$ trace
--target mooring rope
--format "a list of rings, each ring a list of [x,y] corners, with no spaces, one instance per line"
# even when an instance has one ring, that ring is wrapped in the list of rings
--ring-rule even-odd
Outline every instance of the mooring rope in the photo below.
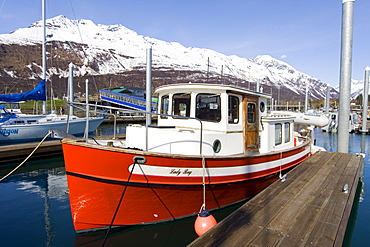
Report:
[[[136,161],[135,160],[133,166],[131,170],[128,178],[124,189],[122,193],[119,201],[115,211],[108,229],[105,235],[104,240],[102,244],[102,247],[104,247],[111,229],[113,225],[118,212],[123,199],[125,194],[131,177],[135,167],[136,163]]]
[[[25,160],[19,164],[19,165],[6,175],[2,178],[1,177],[0,182],[2,181],[9,176],[25,163],[35,152],[41,145],[50,134],[51,136],[51,132],[49,131],[50,132],[46,135],[44,137],[31,153],[27,156]]]
[[[280,152],[280,161],[279,159],[280,167],[280,172],[279,176],[281,179],[282,173],[282,152]]]
[[[283,156],[283,154],[284,153],[280,152],[280,168],[279,177],[281,181],[281,182],[285,182],[286,180],[286,175],[288,174],[282,175]]]
[[[203,210],[201,209],[206,209],[206,196],[205,179],[205,158],[203,154],[202,157],[202,176],[203,192],[203,203],[200,209],[199,213]]]

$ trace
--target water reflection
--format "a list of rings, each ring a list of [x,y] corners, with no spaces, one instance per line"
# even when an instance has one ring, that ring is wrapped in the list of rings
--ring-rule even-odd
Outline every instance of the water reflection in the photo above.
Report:
[[[105,236],[105,231],[96,232],[87,234],[76,234],[72,223],[67,190],[67,184],[63,158],[58,158],[33,161],[27,163],[4,181],[1,185],[1,192],[0,203],[2,207],[0,217],[6,224],[0,224],[0,241],[6,246],[102,246]],[[125,227],[112,230],[107,238],[105,246],[184,246],[191,242],[197,237],[193,227],[195,217],[154,225]],[[220,210],[211,213],[219,221],[240,206],[241,204],[236,205]],[[13,164],[2,167],[0,175],[4,176],[18,164]]]
[[[59,225],[59,219],[70,219],[69,201],[67,192],[67,186],[63,159],[60,157],[56,158],[39,161],[30,161],[24,165],[1,183],[1,193],[0,202],[2,209],[0,214],[3,222],[0,226],[2,245],[7,246],[52,246],[61,239],[65,237],[63,232],[74,233],[63,228],[67,225],[72,226],[72,222],[68,220]],[[1,167],[0,175],[3,176],[19,164],[14,164]],[[73,241],[73,234],[63,240],[64,243]]]
[[[195,216],[181,220],[177,220],[173,222],[169,222],[160,224],[143,226],[136,226],[121,228],[110,233],[108,238],[105,243],[105,246],[128,246],[132,247],[141,246],[161,247],[170,246],[185,246],[197,238],[194,228]],[[100,232],[100,233],[80,235],[76,235],[75,242],[75,246],[103,246],[105,236],[105,232]],[[227,208],[213,212],[212,214],[218,222],[243,204],[238,204]]]

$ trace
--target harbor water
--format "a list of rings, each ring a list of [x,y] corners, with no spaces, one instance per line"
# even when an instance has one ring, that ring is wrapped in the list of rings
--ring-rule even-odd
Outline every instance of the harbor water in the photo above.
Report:
[[[197,237],[193,228],[195,217],[162,224],[121,228],[111,231],[107,239],[104,232],[98,232],[82,235],[76,234],[73,228],[68,196],[68,192],[63,157],[27,162],[15,173],[0,183],[0,217],[1,221],[0,228],[0,246],[101,246],[105,240],[105,246],[185,246],[191,242]],[[368,224],[370,220],[370,197],[366,194],[367,186],[370,182],[370,148],[370,135],[350,134],[350,153],[365,153],[365,162],[363,180],[363,189],[356,198],[356,203],[353,210],[347,236],[348,242],[344,246],[367,246],[369,229]],[[323,147],[328,151],[337,152],[337,134],[323,132],[319,129],[315,129],[316,145]],[[214,212],[215,218],[219,221],[241,205],[241,204]],[[0,167],[0,177],[4,176],[18,164],[11,164]],[[110,134],[109,126],[103,125],[98,131],[104,134]],[[124,132],[124,126],[118,126],[118,133]]]

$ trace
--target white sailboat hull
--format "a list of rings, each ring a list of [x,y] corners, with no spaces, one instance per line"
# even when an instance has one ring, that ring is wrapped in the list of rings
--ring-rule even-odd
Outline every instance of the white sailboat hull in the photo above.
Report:
[[[67,125],[67,120],[61,121],[54,121],[37,123],[9,124],[0,124],[0,143],[5,144],[9,142],[36,141],[40,140],[48,133],[50,129],[58,129],[66,131]],[[82,118],[78,118],[70,121],[69,124],[69,129],[68,133],[75,135],[80,135],[84,133],[86,124],[86,119]],[[89,133],[95,131],[98,126],[103,122],[103,118],[90,118],[89,123]]]

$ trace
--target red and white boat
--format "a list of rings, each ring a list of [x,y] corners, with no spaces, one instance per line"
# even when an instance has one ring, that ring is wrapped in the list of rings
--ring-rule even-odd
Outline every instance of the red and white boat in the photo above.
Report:
[[[159,98],[158,120],[157,125],[132,125],[127,127],[125,140],[99,140],[63,139],[62,143],[68,183],[71,209],[74,226],[76,231],[96,230],[113,226],[136,225],[168,221],[196,215],[205,204],[208,210],[218,209],[247,199],[255,195],[282,176],[286,170],[295,166],[310,156],[313,151],[311,129],[307,124],[295,123],[295,116],[284,113],[267,113],[267,102],[272,96],[229,85],[207,84],[177,84],[159,87],[157,91]]]

